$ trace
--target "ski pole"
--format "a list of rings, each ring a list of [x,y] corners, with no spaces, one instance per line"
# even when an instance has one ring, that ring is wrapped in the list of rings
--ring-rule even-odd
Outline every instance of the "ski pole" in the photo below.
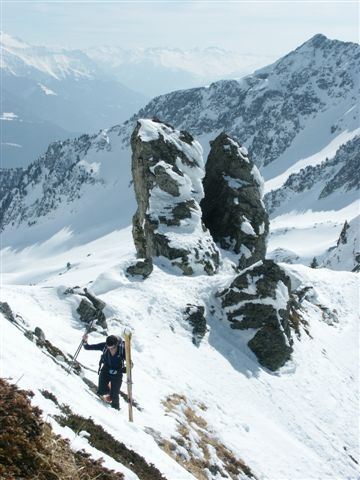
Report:
[[[71,362],[68,370],[67,373],[68,374],[70,373],[71,369],[73,366],[80,352],[82,347],[84,344],[85,343],[83,337],[75,353]],[[89,333],[90,330],[95,319],[95,317],[89,324],[86,329],[85,333],[83,336]]]

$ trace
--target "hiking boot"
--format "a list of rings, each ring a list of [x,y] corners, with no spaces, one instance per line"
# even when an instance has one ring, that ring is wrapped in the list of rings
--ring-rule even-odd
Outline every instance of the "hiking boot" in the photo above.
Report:
[[[102,395],[101,398],[104,402],[109,403],[111,403],[111,396],[108,394],[104,395]]]

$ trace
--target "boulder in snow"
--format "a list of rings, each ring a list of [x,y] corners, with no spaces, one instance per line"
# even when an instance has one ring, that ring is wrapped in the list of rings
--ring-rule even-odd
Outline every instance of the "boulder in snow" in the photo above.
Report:
[[[293,350],[290,328],[290,279],[278,265],[271,260],[265,260],[250,267],[235,278],[229,287],[220,293],[221,302],[232,328],[244,330],[249,329],[256,329],[255,333],[248,343],[249,348],[253,351],[261,364],[274,372],[288,361]]]
[[[205,310],[204,306],[192,305],[188,304],[185,310],[186,319],[192,327],[192,335],[193,333],[192,340],[194,345],[199,346],[200,343],[207,331],[207,327],[206,320],[204,314],[205,314]]]

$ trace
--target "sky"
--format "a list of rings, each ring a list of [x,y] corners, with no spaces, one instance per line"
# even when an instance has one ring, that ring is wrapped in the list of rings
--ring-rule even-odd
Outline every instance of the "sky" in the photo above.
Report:
[[[213,46],[244,53],[264,55],[282,55],[297,47],[317,33],[321,33],[332,39],[359,42],[359,1],[309,1],[284,0],[238,1],[223,0],[219,1],[199,0],[178,1],[174,0],[88,1],[33,1],[1,0],[1,29],[7,33],[35,45],[59,46],[84,49],[88,47],[103,45],[120,46],[125,48],[142,47],[174,47],[182,49],[201,48]]]

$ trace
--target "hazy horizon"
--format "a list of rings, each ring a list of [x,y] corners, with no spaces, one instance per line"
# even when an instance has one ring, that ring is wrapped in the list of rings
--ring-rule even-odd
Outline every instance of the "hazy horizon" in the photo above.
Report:
[[[239,52],[245,55],[280,56],[299,46],[317,33],[321,33],[332,39],[359,42],[359,20],[358,3],[351,1],[334,2],[330,1],[277,1],[267,0],[250,2],[246,1],[170,1],[166,0],[108,1],[33,1],[3,0],[1,4],[1,30],[8,34],[19,38],[31,44],[65,48],[82,49],[98,46],[116,46],[128,49],[139,48],[178,48],[182,50],[213,47]]]

